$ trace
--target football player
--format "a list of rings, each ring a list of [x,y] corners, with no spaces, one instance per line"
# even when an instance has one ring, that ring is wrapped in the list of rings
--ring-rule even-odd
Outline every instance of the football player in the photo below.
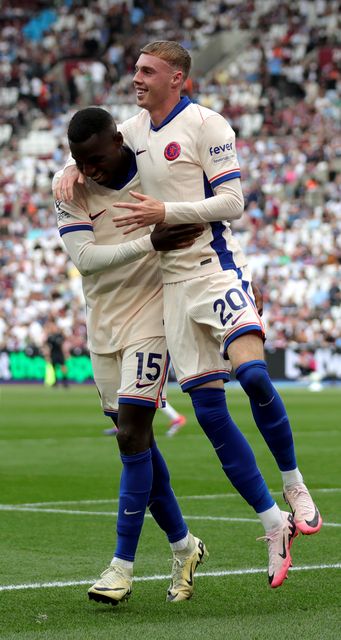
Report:
[[[174,555],[171,583],[167,597],[172,603],[187,599],[193,594],[193,574],[197,565],[209,557],[205,545],[189,532],[172,489],[166,463],[154,440],[152,423],[156,408],[162,406],[169,362],[163,327],[162,279],[156,252],[190,246],[203,229],[197,225],[155,228],[151,234],[138,229],[130,243],[114,225],[112,204],[129,198],[129,189],[140,189],[134,152],[123,145],[123,139],[109,113],[101,108],[89,108],[78,111],[69,122],[68,137],[71,153],[85,180],[75,186],[72,201],[57,200],[55,204],[59,233],[72,260],[81,273],[87,312],[87,332],[94,377],[104,411],[118,426],[117,438],[123,467],[121,477],[117,526],[117,544],[112,562],[88,592],[90,599],[116,604],[131,595],[134,559],[147,505],[157,523],[166,533]],[[54,189],[61,175],[57,173],[52,184]]]

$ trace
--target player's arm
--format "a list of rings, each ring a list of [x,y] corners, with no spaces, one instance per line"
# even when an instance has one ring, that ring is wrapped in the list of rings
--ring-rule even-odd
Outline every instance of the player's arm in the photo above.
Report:
[[[139,228],[162,222],[170,224],[186,224],[205,223],[222,220],[227,221],[232,221],[240,218],[244,210],[244,201],[239,178],[217,186],[212,197],[196,202],[163,202],[146,195],[131,191],[130,194],[137,200],[139,204],[123,202],[117,203],[113,207],[128,209],[129,213],[115,217],[115,223],[117,227],[124,227],[130,225],[126,233],[134,231]]]
[[[184,248],[192,245],[204,228],[199,225],[157,225],[152,233],[131,241],[114,245],[102,245],[97,243],[90,225],[73,224],[70,220],[59,228],[60,234],[70,258],[83,276],[87,276],[109,270],[115,269],[140,259],[151,251],[167,251]]]
[[[169,223],[179,223],[181,219],[183,223],[198,222],[210,222],[223,220],[231,222],[238,219],[242,216],[244,209],[244,200],[241,186],[240,179],[236,178],[217,186],[214,190],[214,196],[208,198],[197,202],[183,202],[179,203],[173,202],[166,202],[164,220]]]
[[[156,226],[152,233],[128,242],[118,244],[104,245],[97,243],[92,224],[87,212],[86,201],[82,202],[82,196],[78,200],[68,203],[56,200],[55,205],[59,233],[71,259],[82,275],[86,276],[108,270],[115,269],[141,258],[151,251],[167,251],[191,246],[204,229],[198,225],[176,225],[171,227],[165,224]],[[55,186],[56,178],[52,184]]]
[[[86,193],[83,186],[79,185],[75,187],[72,201],[55,200],[55,207],[58,230],[61,238],[71,259],[81,274],[85,276],[116,268],[141,258],[154,249],[151,239],[150,234],[126,243],[107,245],[97,244],[93,229],[93,225],[88,212]],[[56,193],[56,188],[59,184],[62,174],[62,170],[53,177],[52,190]]]
[[[154,249],[150,234],[146,235],[139,239],[116,245],[105,245],[97,244],[93,233],[89,224],[89,229],[73,229],[65,227],[60,229],[61,238],[72,261],[80,272],[82,276],[88,276],[108,270],[115,269],[141,258]]]

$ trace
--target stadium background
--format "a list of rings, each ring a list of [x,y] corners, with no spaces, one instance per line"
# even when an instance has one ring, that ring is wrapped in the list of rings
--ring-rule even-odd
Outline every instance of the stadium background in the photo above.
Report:
[[[51,178],[67,157],[66,125],[76,109],[92,104],[106,105],[120,122],[137,111],[131,84],[133,68],[140,46],[153,39],[176,39],[189,49],[193,58],[193,70],[185,91],[197,101],[224,114],[236,132],[246,206],[243,218],[232,226],[247,253],[250,266],[264,296],[268,362],[273,378],[298,379],[302,372],[302,358],[321,379],[341,380],[341,220],[340,59],[340,2],[298,0],[289,2],[228,0],[119,2],[113,0],[49,2],[1,2],[0,91],[1,100],[0,223],[0,381],[43,380],[44,374],[43,354],[48,321],[54,319],[65,336],[70,378],[81,383],[92,377],[87,355],[84,308],[79,275],[64,252],[57,233],[51,197]]]
[[[113,551],[120,465],[116,442],[101,435],[108,423],[101,413],[95,388],[79,384],[68,389],[4,383],[43,380],[45,364],[42,354],[51,317],[66,336],[69,376],[80,383],[91,374],[87,357],[83,301],[79,275],[66,257],[57,234],[51,196],[51,177],[67,157],[66,125],[74,110],[89,104],[106,104],[119,121],[135,113],[135,98],[131,88],[132,72],[140,45],[157,38],[177,39],[190,49],[195,66],[186,90],[194,99],[225,114],[236,131],[247,210],[235,227],[264,295],[268,362],[275,377],[295,379],[305,369],[334,382],[341,379],[340,304],[341,201],[340,154],[340,3],[334,0],[256,1],[231,0],[62,1],[0,0],[0,488],[0,640],[107,640],[113,638],[176,640],[185,636],[188,640],[272,640],[277,636],[284,640],[335,640],[340,634],[340,391],[323,382],[323,393],[311,393],[296,382],[281,390],[293,427],[300,467],[324,518],[324,526],[319,536],[299,536],[293,547],[294,568],[282,589],[268,589],[266,579],[267,548],[254,540],[262,533],[258,520],[227,481],[195,420],[187,395],[171,384],[168,398],[187,419],[186,427],[173,438],[166,437],[166,416],[157,411],[155,433],[172,475],[173,486],[191,530],[204,539],[210,551],[210,562],[197,572],[194,599],[175,609],[164,601],[170,573],[169,550],[166,539],[147,513],[137,555],[133,595],[127,607],[110,608],[87,602],[86,591],[106,565]],[[254,424],[246,396],[237,386],[227,385],[228,408],[250,443],[271,491],[284,509],[280,475]]]

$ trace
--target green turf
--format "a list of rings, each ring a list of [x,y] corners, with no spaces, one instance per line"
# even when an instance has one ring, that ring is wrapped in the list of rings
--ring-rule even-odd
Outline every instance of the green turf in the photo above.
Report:
[[[204,538],[210,553],[209,562],[200,569],[200,573],[227,572],[260,569],[259,573],[198,576],[193,599],[177,606],[164,602],[169,579],[160,577],[169,575],[171,554],[164,535],[159,531],[150,517],[146,518],[135,566],[136,581],[130,602],[115,608],[87,601],[86,589],[110,561],[115,541],[115,513],[120,469],[115,439],[102,436],[102,430],[112,424],[101,415],[94,386],[72,387],[68,390],[33,386],[0,386],[0,486],[1,490],[0,565],[0,640],[77,640],[120,638],[124,640],[232,639],[269,640],[277,637],[282,639],[333,640],[340,636],[340,524],[340,430],[341,394],[336,388],[317,393],[300,390],[282,391],[293,426],[300,467],[320,507],[326,525],[318,536],[297,538],[293,547],[293,559],[296,568],[281,589],[269,590],[266,578],[267,551],[264,543],[256,539],[263,531],[253,513],[227,482],[208,443],[194,420],[188,397],[174,388],[169,391],[170,401],[189,418],[188,423],[172,440],[165,436],[167,420],[160,411],[155,422],[159,445],[171,469],[174,487],[191,530]],[[279,504],[283,506],[279,473],[253,423],[246,397],[235,388],[227,392],[231,412],[251,443],[262,471]],[[36,584],[87,581],[73,586],[31,587]],[[9,585],[25,585],[18,590],[2,588]],[[27,507],[22,505],[47,502],[54,504]],[[245,522],[218,519],[223,517],[250,520]],[[153,580],[138,580],[150,576]]]

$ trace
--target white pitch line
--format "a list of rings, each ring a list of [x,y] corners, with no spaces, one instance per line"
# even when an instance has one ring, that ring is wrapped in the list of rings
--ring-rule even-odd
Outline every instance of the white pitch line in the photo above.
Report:
[[[28,506],[12,505],[0,505],[0,511],[19,512],[46,513],[50,513],[72,515],[98,516],[113,517],[118,517],[118,512],[111,511],[111,512],[77,510],[65,509],[43,508],[36,508]],[[218,516],[200,515],[183,515],[185,520],[213,521],[232,522],[246,522],[259,524],[258,518]],[[329,523],[323,522],[324,526],[329,527],[341,527],[341,523]],[[154,517],[150,513],[146,513],[144,518],[150,518]]]
[[[93,511],[77,510],[44,508],[44,509],[39,508],[15,506],[16,505],[0,505],[0,511],[43,513],[51,513],[73,515],[99,516],[114,517],[118,516],[118,512],[107,512]],[[240,517],[242,518],[206,516],[184,515],[184,519],[201,520],[206,520],[234,522],[244,522],[259,523],[258,519]],[[146,513],[145,518],[150,518],[154,517],[150,513]]]
[[[12,506],[32,507],[75,504],[113,504],[118,503],[118,498],[114,498],[112,499],[75,500],[65,501],[52,501],[29,503],[24,503]],[[203,500],[226,499],[239,497],[239,493],[225,493],[221,494],[210,494],[177,496],[177,500]],[[341,492],[341,488],[318,488],[313,490],[313,493],[337,493]],[[270,491],[274,495],[282,495],[282,491]]]
[[[86,580],[70,581],[42,582],[43,583],[31,583],[11,585],[0,585],[0,591],[9,591],[35,589],[46,588],[56,588],[74,586],[89,585],[94,582],[96,578]],[[267,569],[261,568],[251,568],[249,569],[242,569],[196,573],[196,578],[203,577],[220,577],[246,575],[251,575],[265,573]],[[341,569],[341,563],[337,563],[335,564],[330,564],[312,565],[292,567],[290,571],[304,571],[336,569]],[[166,580],[170,579],[171,575],[155,575],[151,576],[134,577],[134,582],[157,581]]]

